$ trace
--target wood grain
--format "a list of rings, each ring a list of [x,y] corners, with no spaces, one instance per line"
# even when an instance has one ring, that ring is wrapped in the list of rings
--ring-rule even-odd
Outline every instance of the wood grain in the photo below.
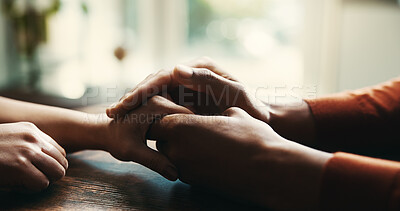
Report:
[[[27,210],[41,210],[45,209],[54,210],[68,209],[73,210],[105,210],[109,209],[124,210],[261,210],[259,208],[224,197],[203,189],[193,188],[179,181],[171,182],[165,179],[156,173],[140,165],[130,162],[121,162],[114,159],[106,152],[96,151],[84,151],[69,155],[68,158],[70,166],[65,177],[61,180],[53,184],[46,190],[37,194],[24,194],[18,193],[0,192],[0,209]]]

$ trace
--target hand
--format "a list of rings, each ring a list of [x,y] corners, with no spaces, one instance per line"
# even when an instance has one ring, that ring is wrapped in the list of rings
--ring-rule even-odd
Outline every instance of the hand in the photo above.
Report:
[[[187,115],[178,114],[165,116],[161,121],[154,124],[149,132],[149,137],[157,141],[157,148],[169,158],[176,166],[179,172],[179,178],[186,183],[203,186],[254,202],[275,209],[310,210],[317,206],[320,179],[323,166],[331,156],[330,154],[312,149],[284,139],[276,133],[265,123],[253,118],[240,108],[230,108],[224,112],[224,116],[209,116]]]
[[[316,146],[315,142],[316,137],[315,124],[308,104],[304,102],[291,105],[270,105],[257,100],[250,94],[238,80],[224,71],[212,60],[206,57],[204,57],[193,61],[183,66],[181,65],[176,66],[174,70],[162,70],[155,74],[149,76],[142,82],[128,93],[116,104],[107,110],[107,115],[111,118],[115,118],[123,116],[128,112],[139,106],[143,101],[152,96],[160,93],[167,92],[167,96],[176,103],[184,106],[188,108],[196,114],[220,114],[226,109],[230,107],[240,107],[255,118],[265,122],[283,137],[310,146]]]
[[[259,108],[256,104],[256,99],[251,96],[245,89],[243,85],[231,76],[225,72],[214,62],[208,58],[201,58],[185,65],[177,65],[173,71],[162,70],[155,74],[148,77],[120,100],[121,101],[107,110],[107,115],[112,118],[116,118],[121,117],[138,106],[146,99],[154,95],[166,92],[174,102],[189,108],[196,114],[220,114],[226,109],[234,106],[242,108],[254,117],[263,121],[268,121],[269,113],[265,107]]]
[[[37,128],[34,124],[22,122],[20,123],[4,124],[0,124],[0,186],[6,188],[14,190],[40,191],[48,187],[49,183],[54,182],[62,178],[65,174],[68,164],[64,149],[60,146],[50,137]]]
[[[177,180],[177,171],[174,165],[162,154],[148,147],[146,141],[146,135],[150,125],[155,121],[160,119],[167,114],[178,113],[191,114],[191,111],[181,106],[175,104],[167,99],[157,95],[151,98],[142,104],[142,106],[131,112],[123,118],[112,120],[108,119],[101,130],[106,131],[106,135],[102,135],[99,139],[105,139],[104,150],[109,152],[116,158],[123,161],[132,161],[137,162],[155,171],[170,180]]]

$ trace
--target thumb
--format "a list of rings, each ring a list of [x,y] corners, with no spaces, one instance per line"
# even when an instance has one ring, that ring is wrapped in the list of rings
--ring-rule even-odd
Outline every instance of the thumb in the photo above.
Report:
[[[144,149],[138,150],[137,149],[136,156],[136,162],[137,162],[158,173],[163,176],[169,180],[174,181],[178,178],[178,173],[176,167],[169,161],[167,157],[160,153],[150,148],[146,147],[142,148]]]

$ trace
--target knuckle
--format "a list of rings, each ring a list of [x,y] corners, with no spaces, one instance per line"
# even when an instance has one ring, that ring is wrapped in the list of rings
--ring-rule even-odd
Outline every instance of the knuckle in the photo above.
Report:
[[[147,80],[155,76],[155,74],[153,73],[149,74],[144,80]]]
[[[20,124],[25,127],[28,128],[37,128],[36,125],[30,122],[21,122],[18,124]]]
[[[159,95],[155,95],[149,99],[151,100],[149,101],[156,103],[161,101],[164,100],[164,97],[163,97]]]
[[[141,90],[145,87],[145,83],[141,83],[137,85],[136,90]],[[126,97],[124,99],[128,98],[131,94],[132,95],[133,92],[128,92],[130,93],[127,93]]]
[[[163,81],[169,78],[171,73],[170,71],[163,69],[160,70],[156,73],[154,77],[155,77],[157,81],[161,81],[159,80]]]
[[[18,156],[15,161],[16,166],[22,167],[25,168],[28,164],[29,163],[28,159],[24,156]]]
[[[26,131],[22,133],[22,137],[23,139],[24,140],[30,143],[39,143],[40,138],[39,137],[37,133],[32,131]]]
[[[242,109],[238,107],[230,107],[232,108],[228,108],[224,113],[230,116],[243,117],[247,116],[248,115],[247,112]],[[225,123],[221,122],[220,123],[221,127],[226,126],[224,127],[229,127],[229,125],[232,125],[232,122],[223,122]]]
[[[133,90],[130,91],[124,94],[125,95],[121,97],[119,101],[121,102],[125,100],[132,94]]]
[[[161,69],[163,70],[160,70],[157,74],[157,80],[160,82],[164,83],[168,82],[171,78],[171,73],[173,73],[169,70]]]
[[[215,78],[211,71],[205,68],[199,68],[196,72],[197,75],[206,79],[207,80],[214,80]]]
[[[147,105],[153,106],[151,105],[157,105],[159,101],[159,97],[160,96],[156,95],[147,100]]]
[[[225,111],[236,113],[236,112],[240,112],[242,110],[240,108],[236,107],[231,107],[229,108]]]
[[[23,145],[25,146],[20,146],[19,153],[20,151],[20,154],[26,157],[32,158],[33,157],[37,155],[38,153],[36,149],[33,148],[35,147],[28,145]]]
[[[162,76],[167,75],[170,73],[166,70],[164,69],[159,70],[156,74],[157,75],[161,75]]]
[[[29,154],[30,158],[34,158],[39,156],[41,152],[41,151],[38,150],[40,149],[36,149],[34,148],[28,152],[28,156]]]

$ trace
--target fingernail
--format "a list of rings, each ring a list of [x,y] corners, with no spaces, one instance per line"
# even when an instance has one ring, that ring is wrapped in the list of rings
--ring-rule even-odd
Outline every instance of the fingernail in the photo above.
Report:
[[[178,178],[178,174],[176,168],[172,166],[167,166],[167,167],[164,172],[166,177],[168,177],[166,178],[172,181],[174,181]]]
[[[177,65],[176,67],[178,71],[179,69],[179,76],[183,78],[188,79],[192,77],[193,73],[193,68],[183,65]]]

